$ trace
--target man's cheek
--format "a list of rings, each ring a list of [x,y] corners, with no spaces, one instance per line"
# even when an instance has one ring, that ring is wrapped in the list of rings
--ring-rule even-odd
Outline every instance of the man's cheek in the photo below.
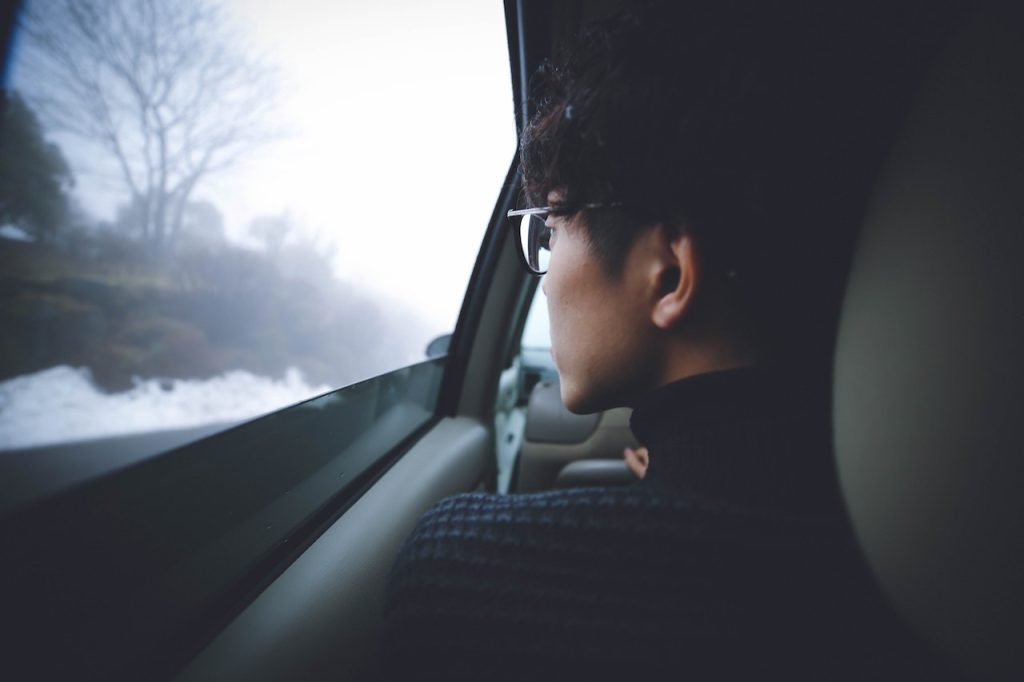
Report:
[[[549,329],[549,334],[553,348],[557,338],[560,338],[560,332],[559,330],[561,318],[555,301],[551,296],[547,296],[546,302],[547,306]]]
[[[549,331],[551,346],[551,355],[557,368],[561,371],[559,352],[561,340],[562,337],[557,324],[554,319],[551,319],[549,325]]]

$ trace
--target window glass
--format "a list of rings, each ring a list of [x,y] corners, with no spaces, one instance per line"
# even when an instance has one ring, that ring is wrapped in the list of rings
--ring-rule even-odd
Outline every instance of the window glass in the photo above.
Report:
[[[524,377],[523,393],[527,396],[537,382],[542,379],[554,381],[558,380],[557,370],[551,355],[551,346],[548,311],[542,288],[538,285],[527,316],[521,341],[521,360]]]
[[[163,434],[134,448],[153,451],[293,403],[422,360],[429,341],[452,331],[484,229],[514,151],[515,133],[502,3],[475,1],[360,3],[260,0],[30,0],[24,3],[4,88],[0,145],[0,451],[133,434]]]
[[[505,369],[500,377],[495,407],[495,424],[498,490],[503,493],[509,491],[524,438],[528,404],[534,388],[541,381],[558,382],[558,374],[551,353],[548,310],[542,288],[537,285],[524,324],[518,353],[509,367]]]

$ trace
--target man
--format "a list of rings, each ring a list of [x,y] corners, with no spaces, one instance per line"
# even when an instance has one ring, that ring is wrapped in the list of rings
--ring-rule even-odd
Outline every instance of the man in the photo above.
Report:
[[[650,453],[645,478],[628,488],[563,490],[530,495],[467,494],[444,500],[430,510],[402,549],[391,575],[384,660],[392,676],[421,679],[876,679],[920,674],[914,647],[892,617],[863,566],[844,513],[831,455],[828,365],[845,261],[869,183],[886,147],[907,82],[927,52],[928,38],[916,38],[893,9],[884,17],[853,9],[833,15],[813,5],[698,3],[652,5],[621,14],[586,33],[568,61],[541,74],[534,93],[535,111],[521,141],[521,170],[534,224],[526,226],[525,259],[536,272],[550,250],[544,283],[563,401],[574,412],[590,412],[624,404],[634,408],[631,427]]]

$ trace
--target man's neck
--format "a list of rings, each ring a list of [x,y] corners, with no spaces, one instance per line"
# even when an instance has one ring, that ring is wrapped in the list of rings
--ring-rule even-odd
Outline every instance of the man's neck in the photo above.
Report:
[[[682,342],[671,344],[666,351],[666,357],[656,388],[670,383],[696,375],[754,366],[760,364],[760,356],[751,348],[738,343],[730,343],[719,341],[687,343]]]

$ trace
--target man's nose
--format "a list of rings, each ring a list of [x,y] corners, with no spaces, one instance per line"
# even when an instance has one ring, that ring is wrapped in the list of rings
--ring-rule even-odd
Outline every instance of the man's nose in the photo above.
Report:
[[[548,278],[546,274],[541,277],[541,284],[540,286],[545,296],[547,296],[546,289],[546,283]]]

